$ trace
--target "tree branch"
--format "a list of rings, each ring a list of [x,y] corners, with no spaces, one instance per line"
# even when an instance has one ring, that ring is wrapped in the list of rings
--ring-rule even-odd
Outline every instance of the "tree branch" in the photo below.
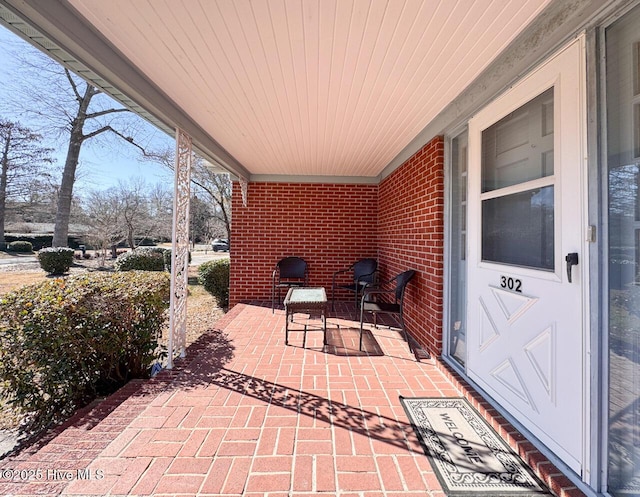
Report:
[[[142,152],[145,157],[147,156],[147,152],[141,145],[137,144],[131,136],[126,136],[120,132],[111,127],[112,126],[107,125],[92,132],[88,134],[82,136],[82,141],[89,139],[105,132],[109,131],[113,133],[137,148]]]
[[[119,109],[109,109],[92,113],[91,114],[87,114],[86,117],[88,119],[94,118],[113,113],[122,112],[129,112],[129,109],[123,108]]]
[[[64,72],[69,82],[78,102],[82,102],[82,97],[78,91],[77,85],[73,79],[69,70],[65,68]]]

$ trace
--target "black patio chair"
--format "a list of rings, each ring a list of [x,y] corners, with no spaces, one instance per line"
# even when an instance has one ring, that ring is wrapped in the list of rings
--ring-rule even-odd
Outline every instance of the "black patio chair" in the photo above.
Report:
[[[277,290],[279,304],[281,300],[281,289],[296,286],[300,287],[307,286],[308,282],[308,266],[306,261],[299,257],[287,257],[279,260],[272,274],[272,312],[274,312],[275,306],[275,296]]]
[[[413,352],[413,348],[405,328],[403,316],[403,307],[405,291],[407,285],[417,272],[413,270],[408,270],[397,275],[393,278],[375,287],[366,287],[363,292],[360,309],[360,350],[362,350],[363,322],[365,312],[374,314],[374,327],[377,326],[376,314],[387,314],[392,316],[400,325],[403,337],[408,344],[411,351]],[[395,282],[395,288],[389,289],[384,288]],[[388,299],[390,295],[393,299]],[[383,299],[386,295],[387,299]]]
[[[376,283],[377,269],[377,260],[372,258],[364,258],[352,264],[347,268],[338,271],[334,273],[332,283],[332,310],[335,310],[335,292],[336,288],[344,289],[355,293],[355,309],[358,310],[359,295],[365,287]],[[352,273],[351,278],[349,283],[345,284],[338,282],[337,279],[340,275],[346,273]]]

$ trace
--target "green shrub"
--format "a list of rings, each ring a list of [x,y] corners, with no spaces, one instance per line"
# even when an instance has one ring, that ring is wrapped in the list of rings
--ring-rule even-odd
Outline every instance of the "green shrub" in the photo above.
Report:
[[[133,270],[154,271],[165,271],[164,253],[167,249],[156,247],[139,247],[132,251],[119,255],[114,264],[116,271],[129,271]]]
[[[30,253],[33,251],[33,247],[32,243],[22,240],[14,241],[9,243],[7,247],[8,251],[15,252],[26,253]]]
[[[229,303],[229,278],[230,264],[229,259],[219,259],[205,262],[198,267],[198,278],[201,285],[216,298],[220,307],[226,308]]]
[[[95,396],[109,393],[132,378],[148,376],[150,366],[159,354],[157,339],[165,323],[170,292],[169,276],[165,273],[133,272],[123,273],[90,273],[45,281],[39,284],[27,286],[0,298],[0,384],[7,400],[29,417],[29,423],[22,428],[26,431],[38,430],[65,419],[79,407],[91,401]]]
[[[72,248],[64,247],[57,247],[53,248],[47,248],[41,249],[38,253],[38,258],[41,268],[47,273],[55,275],[60,275],[66,273],[73,263],[74,251]]]
[[[52,247],[53,234],[23,233],[5,233],[5,240],[8,244],[13,241],[29,241],[33,245],[33,250],[37,251],[47,247]],[[72,248],[78,248],[79,245],[84,243],[82,236],[68,235],[68,246]]]

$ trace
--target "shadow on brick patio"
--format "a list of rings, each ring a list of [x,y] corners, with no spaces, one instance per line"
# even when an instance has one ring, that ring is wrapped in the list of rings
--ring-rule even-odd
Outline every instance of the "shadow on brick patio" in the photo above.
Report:
[[[1,464],[0,495],[278,495],[301,496],[310,494],[376,496],[444,496],[400,403],[399,396],[461,396],[456,377],[434,360],[417,362],[396,330],[388,328],[367,329],[363,351],[358,351],[359,327],[343,312],[329,316],[328,345],[323,347],[323,332],[309,328],[307,333],[291,333],[289,346],[284,346],[284,313],[261,305],[239,304],[217,323],[217,328],[202,336],[173,370],[164,371],[151,381],[133,381],[111,397],[84,410],[40,444]]]

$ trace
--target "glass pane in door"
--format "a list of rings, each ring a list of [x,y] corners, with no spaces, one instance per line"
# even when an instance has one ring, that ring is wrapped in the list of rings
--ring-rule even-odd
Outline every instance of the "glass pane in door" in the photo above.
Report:
[[[550,88],[540,95],[514,111],[482,132],[482,189],[483,193],[553,175],[554,167],[554,89]]]
[[[489,199],[482,202],[482,260],[496,263],[548,270],[554,270],[554,186],[546,187]]]
[[[637,7],[606,30],[607,169],[608,173],[609,275],[608,301],[609,313],[608,333],[609,351],[608,473],[608,492],[615,497],[640,496],[640,242],[640,120],[639,116],[640,100],[640,7]]]
[[[453,139],[451,143],[451,174],[450,193],[451,203],[449,237],[450,242],[449,265],[449,352],[462,366],[466,363],[466,315],[467,257],[466,253],[467,231],[467,169],[468,147],[468,135],[466,131]]]
[[[554,88],[552,87],[482,131],[481,181],[482,185],[482,261],[545,270],[554,270],[554,202]]]

